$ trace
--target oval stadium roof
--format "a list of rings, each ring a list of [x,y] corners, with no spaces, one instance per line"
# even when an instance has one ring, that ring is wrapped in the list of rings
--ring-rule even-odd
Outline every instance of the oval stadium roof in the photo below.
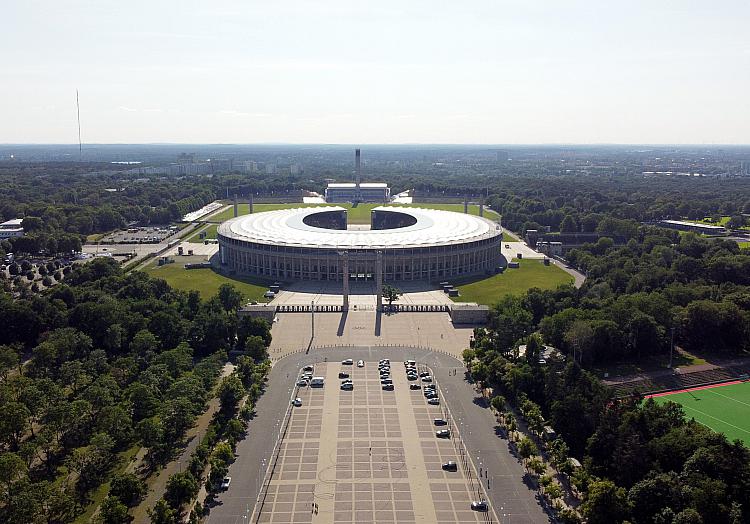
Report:
[[[218,229],[219,235],[238,240],[266,244],[313,248],[357,249],[426,247],[475,241],[496,236],[501,234],[500,226],[488,219],[461,213],[412,207],[375,207],[375,211],[396,212],[412,215],[417,221],[412,225],[395,229],[371,230],[342,230],[328,229],[307,225],[303,221],[307,216],[326,211],[345,211],[344,207],[334,206],[297,208],[257,213],[233,218],[221,224]]]

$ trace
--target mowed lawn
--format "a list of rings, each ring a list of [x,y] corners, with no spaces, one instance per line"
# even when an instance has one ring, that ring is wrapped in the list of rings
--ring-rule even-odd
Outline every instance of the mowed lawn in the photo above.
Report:
[[[743,440],[746,445],[750,445],[750,382],[740,383],[654,397],[657,403],[675,402],[683,406],[686,416],[692,418],[717,432],[724,433],[730,441],[737,439]]]
[[[268,211],[306,207],[322,207],[339,206],[347,209],[348,223],[353,224],[369,224],[371,210],[383,204],[360,204],[355,207],[351,203],[333,204],[320,204],[286,203],[284,204],[254,204],[253,209],[255,213]],[[388,204],[397,207],[420,207],[424,208],[458,212],[463,213],[463,204],[440,204],[424,203],[422,204]],[[215,223],[219,223],[234,217],[234,209],[230,207],[207,218],[206,220]],[[238,215],[244,215],[249,214],[249,203],[238,204]],[[479,205],[469,205],[469,214],[479,216]],[[500,217],[496,213],[486,210],[485,217],[494,220]]]
[[[242,293],[245,299],[261,302],[266,301],[263,295],[268,289],[267,284],[262,281],[252,279],[227,277],[207,268],[185,270],[181,263],[175,263],[159,266],[155,262],[144,269],[151,276],[164,279],[173,288],[185,291],[195,290],[199,292],[202,298],[206,299],[216,294],[220,286],[225,283],[231,284]]]
[[[211,224],[205,228],[202,227],[197,229],[196,232],[187,239],[187,242],[194,243],[203,243],[203,239],[199,238],[200,233],[204,231],[206,232],[206,239],[215,239],[217,236],[217,232],[218,224]]]
[[[561,285],[573,282],[573,277],[555,265],[545,266],[540,260],[523,260],[517,269],[506,268],[504,272],[484,279],[468,282],[464,284],[458,281],[459,296],[452,299],[458,302],[475,302],[479,304],[491,305],[507,294],[518,295],[525,293],[529,289],[535,287],[542,289],[554,289]]]

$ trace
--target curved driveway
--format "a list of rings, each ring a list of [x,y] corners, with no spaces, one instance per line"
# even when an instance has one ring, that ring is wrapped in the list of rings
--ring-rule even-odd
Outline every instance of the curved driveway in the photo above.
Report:
[[[256,405],[256,416],[249,426],[247,438],[237,445],[237,459],[230,467],[232,482],[229,490],[218,495],[207,520],[212,524],[248,524],[253,511],[268,461],[273,451],[284,415],[287,409],[299,369],[305,365],[323,361],[339,361],[345,358],[361,359],[372,363],[386,357],[395,361],[411,359],[423,363],[432,368],[453,418],[460,426],[460,434],[478,470],[482,467],[490,503],[502,522],[527,523],[541,523],[551,521],[538,502],[535,490],[524,484],[524,471],[519,461],[509,452],[508,441],[497,436],[495,420],[485,403],[470,384],[464,379],[462,363],[452,356],[424,349],[368,346],[315,349],[311,349],[309,353],[298,353],[287,356],[276,362],[270,374],[267,390]]]

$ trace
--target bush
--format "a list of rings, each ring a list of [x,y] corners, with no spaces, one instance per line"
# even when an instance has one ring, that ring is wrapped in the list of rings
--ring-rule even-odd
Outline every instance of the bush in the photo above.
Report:
[[[45,287],[50,287],[53,285],[53,281],[49,276],[45,276],[42,281]]]

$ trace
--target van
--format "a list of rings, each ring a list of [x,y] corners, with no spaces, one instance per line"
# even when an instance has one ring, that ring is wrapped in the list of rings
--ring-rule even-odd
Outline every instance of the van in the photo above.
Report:
[[[310,382],[310,387],[323,387],[324,385],[324,377],[313,377]]]

